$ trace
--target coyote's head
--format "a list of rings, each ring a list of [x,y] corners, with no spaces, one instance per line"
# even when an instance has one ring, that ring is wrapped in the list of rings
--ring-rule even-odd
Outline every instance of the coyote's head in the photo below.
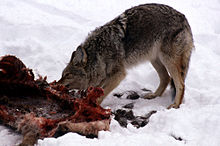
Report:
[[[84,89],[88,88],[88,84],[89,80],[86,73],[85,68],[87,61],[87,55],[84,49],[80,46],[79,46],[76,51],[73,52],[70,61],[66,67],[63,71],[61,79],[57,82],[61,84],[62,84],[71,89]]]

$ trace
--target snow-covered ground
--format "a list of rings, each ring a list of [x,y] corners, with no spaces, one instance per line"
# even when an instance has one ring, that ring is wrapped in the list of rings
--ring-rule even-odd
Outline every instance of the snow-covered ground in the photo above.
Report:
[[[131,146],[180,146],[184,145],[191,146],[220,146],[220,0],[198,0],[194,1],[190,0],[154,0],[137,0],[133,1],[125,0],[64,0],[60,1],[48,0],[0,0],[0,56],[8,54],[12,54],[18,57],[30,68],[34,69],[35,74],[47,75],[49,81],[58,80],[63,69],[69,61],[72,51],[84,40],[88,33],[97,27],[106,23],[121,13],[126,9],[139,4],[156,2],[168,4],[186,15],[192,28],[196,48],[192,55],[190,67],[186,81],[186,89],[184,101],[180,108],[168,110],[166,108],[171,102],[169,88],[165,91],[164,95],[153,100],[146,100],[142,99],[134,100],[129,100],[124,97],[120,99],[112,96],[113,93],[123,92],[130,90],[134,90],[141,94],[141,89],[145,88],[155,90],[159,82],[156,72],[149,63],[143,64],[128,71],[128,75],[124,81],[107,97],[101,106],[110,108],[113,110],[117,109],[128,103],[134,102],[134,113],[137,115],[143,115],[152,110],[159,111],[151,117],[149,124],[142,128],[137,129],[130,125],[126,128],[120,127],[116,120],[112,120],[111,124],[110,131],[100,132],[98,139],[89,139],[74,133],[70,133],[58,138],[48,138],[38,141],[39,146],[74,146],[78,145],[95,146],[122,146],[126,145]],[[0,125],[0,146],[11,146],[20,142],[21,137]],[[180,137],[183,140],[176,140]]]

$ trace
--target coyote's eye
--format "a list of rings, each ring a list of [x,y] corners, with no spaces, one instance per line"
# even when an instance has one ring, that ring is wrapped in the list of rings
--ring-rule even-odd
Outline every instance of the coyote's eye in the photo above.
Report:
[[[62,75],[64,76],[62,77],[66,77],[64,78],[69,77],[70,77],[71,74],[70,73],[66,73]]]

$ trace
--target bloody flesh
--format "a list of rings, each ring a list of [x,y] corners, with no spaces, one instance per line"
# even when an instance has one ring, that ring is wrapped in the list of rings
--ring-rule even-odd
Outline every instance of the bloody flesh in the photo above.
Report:
[[[31,141],[28,137],[44,138],[47,137],[56,137],[71,131],[87,136],[92,135],[97,136],[99,130],[108,130],[109,127],[111,111],[103,108],[97,104],[96,99],[103,95],[103,91],[101,88],[89,87],[86,91],[72,92],[62,85],[59,85],[55,82],[51,83],[47,83],[46,78],[41,77],[35,81],[33,72],[25,66],[19,59],[13,56],[5,56],[0,58],[0,123],[12,128],[24,135],[23,145],[36,143],[35,139]],[[79,98],[75,98],[77,94]]]

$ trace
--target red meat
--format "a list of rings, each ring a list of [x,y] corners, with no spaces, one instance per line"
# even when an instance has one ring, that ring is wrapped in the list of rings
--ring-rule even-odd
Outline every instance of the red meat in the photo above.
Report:
[[[35,81],[33,72],[24,65],[19,59],[14,56],[5,56],[0,58],[0,123],[12,128],[24,135],[23,141],[20,145],[34,145],[38,138],[53,137],[57,137],[68,132],[75,132],[89,137],[98,135],[98,131],[105,130],[109,130],[110,119],[111,111],[108,109],[104,109],[96,103],[97,98],[103,95],[103,89],[100,88],[90,87],[85,91],[71,92],[65,87],[56,83],[55,81],[52,83],[47,83],[46,78],[41,77]]]

